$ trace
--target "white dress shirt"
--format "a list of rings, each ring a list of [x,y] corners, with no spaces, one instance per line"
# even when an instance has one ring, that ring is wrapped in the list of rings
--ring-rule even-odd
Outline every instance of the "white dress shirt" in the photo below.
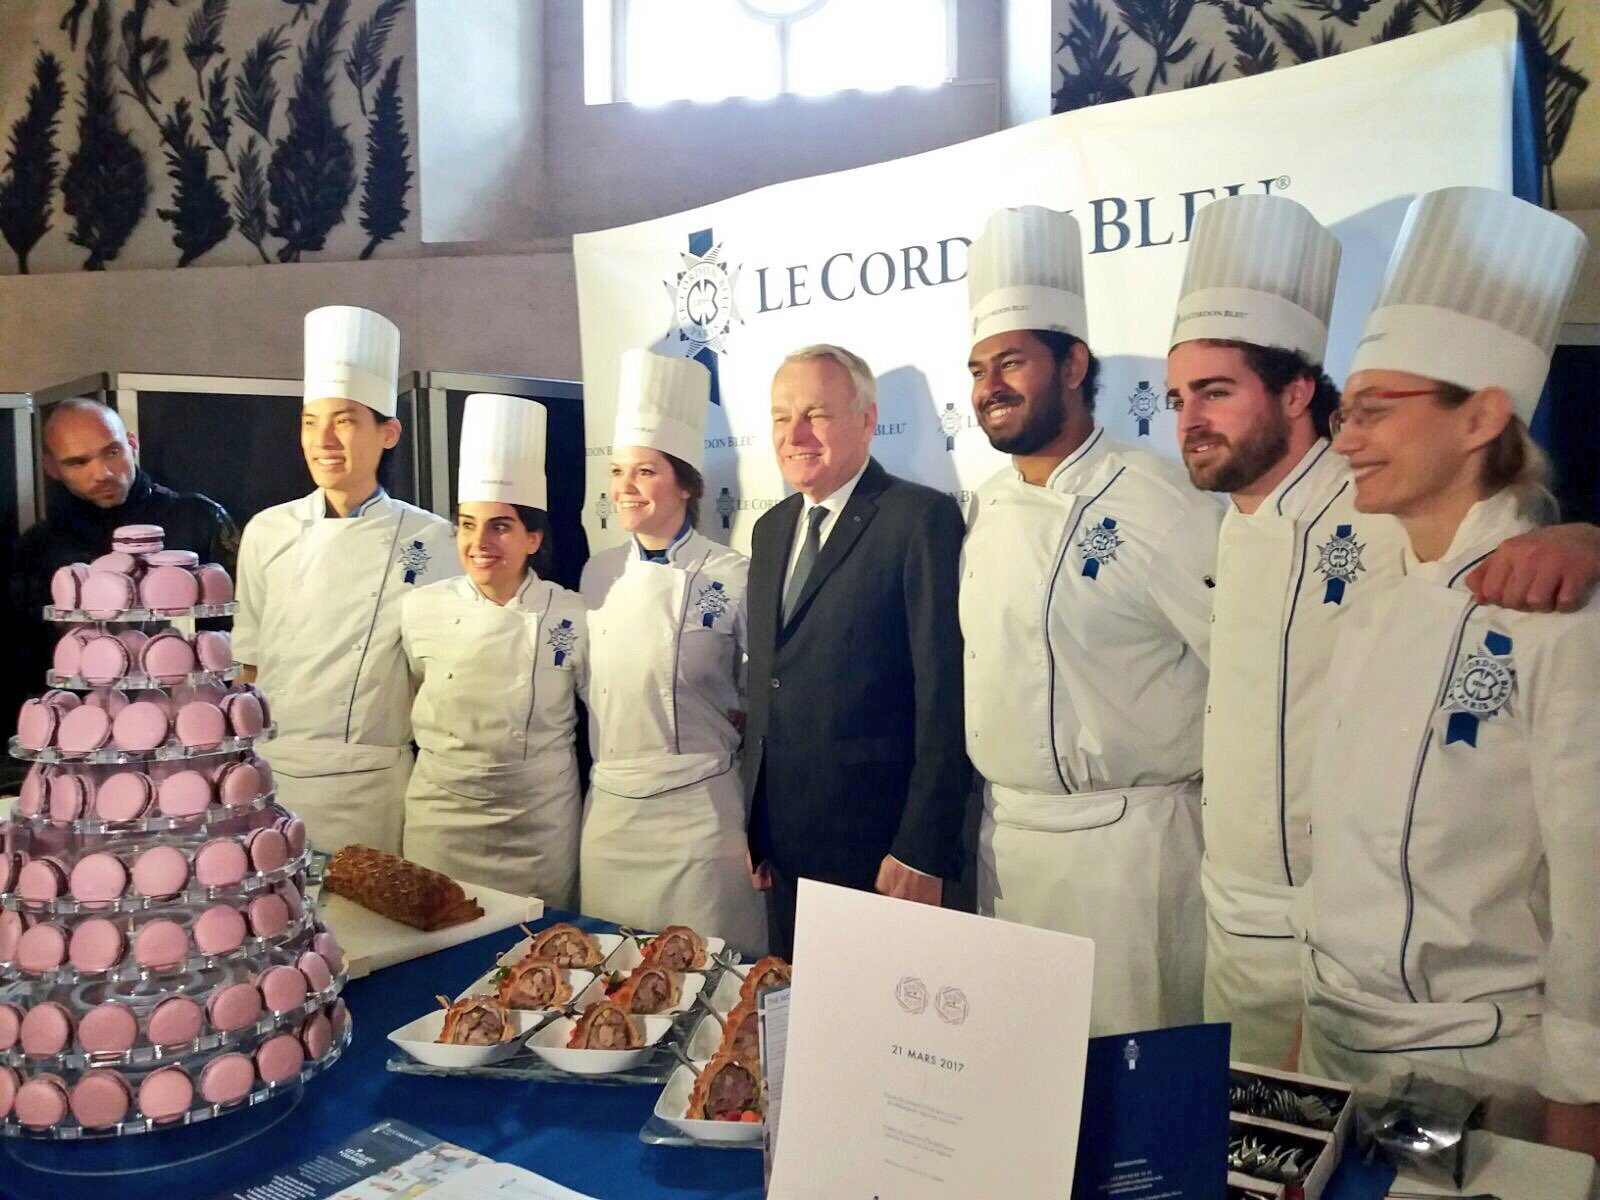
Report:
[[[785,576],[785,593],[792,578],[804,544],[812,509],[822,508],[829,514],[822,519],[819,537],[819,546],[825,544],[854,491],[870,460],[868,455],[852,478],[831,494],[819,502],[813,500],[808,496],[804,497],[804,505],[791,548]]]

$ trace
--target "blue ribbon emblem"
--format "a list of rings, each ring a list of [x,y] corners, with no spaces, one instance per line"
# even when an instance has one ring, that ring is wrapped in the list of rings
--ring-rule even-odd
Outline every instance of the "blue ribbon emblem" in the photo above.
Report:
[[[1138,436],[1149,436],[1151,421],[1157,413],[1160,399],[1148,380],[1140,380],[1136,389],[1130,396],[1130,414],[1137,419]]]
[[[414,584],[426,571],[431,557],[421,540],[415,540],[401,551],[401,563],[404,569],[403,581],[407,584]]]
[[[1117,549],[1124,541],[1117,532],[1117,523],[1114,518],[1106,517],[1099,524],[1087,527],[1079,539],[1079,552],[1084,561],[1082,576],[1096,580],[1101,563],[1114,561]]]
[[[546,643],[554,650],[553,662],[556,667],[562,666],[575,644],[576,632],[570,619],[563,619],[557,624],[551,627]]]
[[[1446,728],[1445,745],[1461,742],[1475,749],[1479,724],[1506,708],[1516,687],[1516,673],[1511,657],[1513,643],[1511,637],[1492,631],[1487,633],[1481,650],[1468,656],[1452,680],[1443,706],[1448,714]]]
[[[700,591],[697,601],[697,609],[701,615],[701,622],[704,628],[713,628],[715,620],[726,612],[729,601],[722,581],[713,581]]]
[[[1356,540],[1352,524],[1337,525],[1333,537],[1319,547],[1319,560],[1317,568],[1325,578],[1324,603],[1341,604],[1344,597],[1346,584],[1353,582],[1359,573],[1367,569],[1362,562],[1364,544]]]

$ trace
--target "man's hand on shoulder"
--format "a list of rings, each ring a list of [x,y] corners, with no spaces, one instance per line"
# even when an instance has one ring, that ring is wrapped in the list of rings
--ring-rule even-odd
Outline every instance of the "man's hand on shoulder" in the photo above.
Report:
[[[1600,527],[1586,524],[1569,524],[1528,532],[1506,540],[1490,556],[1467,576],[1465,582],[1480,604],[1530,612],[1573,611],[1583,606],[1600,577]]]

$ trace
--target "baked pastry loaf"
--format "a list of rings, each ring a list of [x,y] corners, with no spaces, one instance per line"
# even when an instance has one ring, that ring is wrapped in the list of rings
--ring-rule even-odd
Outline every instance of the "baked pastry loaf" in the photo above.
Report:
[[[590,968],[601,964],[603,957],[598,942],[590,935],[567,923],[559,923],[531,936],[531,943],[523,961],[536,960],[551,961],[563,967]]]
[[[693,970],[703,970],[708,964],[707,948],[704,939],[689,926],[673,925],[665,928],[643,948],[643,958],[648,962],[656,962],[674,971]]]
[[[637,966],[620,986],[611,998],[626,1011],[637,1014],[659,1014],[673,1007],[681,997],[678,973],[657,963],[646,961]]]
[[[774,986],[792,982],[792,966],[780,957],[770,956],[759,960],[749,968],[740,991],[740,1003],[754,1003],[759,988]]]
[[[540,1010],[563,1007],[572,997],[572,989],[563,969],[552,961],[525,959],[519,963],[503,970],[497,986],[497,995],[500,1002],[510,1009]]]
[[[763,1111],[760,1081],[755,1066],[720,1052],[700,1073],[692,1089],[686,1114],[688,1119],[731,1121],[758,1119]],[[747,1113],[755,1116],[746,1118]]]
[[[760,1063],[760,1051],[758,1015],[754,1001],[739,1001],[724,1020],[723,1036],[717,1052],[718,1056],[727,1056],[752,1065],[759,1071]]]
[[[638,1025],[622,1007],[611,1001],[598,1001],[588,1007],[573,1028],[569,1037],[568,1049],[625,1050],[638,1049],[644,1045],[643,1035]]]
[[[487,996],[474,996],[452,1003],[444,996],[436,997],[447,1011],[438,1043],[477,1046],[495,1045],[510,1040],[516,1033],[508,1011],[496,998]]]
[[[482,917],[484,911],[449,877],[397,856],[356,843],[342,848],[330,859],[322,885],[326,891],[343,897],[385,917],[424,931],[439,930]]]

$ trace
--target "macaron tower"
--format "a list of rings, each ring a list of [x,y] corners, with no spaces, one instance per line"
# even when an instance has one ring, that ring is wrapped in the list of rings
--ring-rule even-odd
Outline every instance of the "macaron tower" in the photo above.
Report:
[[[31,764],[16,808],[0,826],[0,1136],[79,1141],[174,1129],[247,1108],[296,1089],[340,1058],[352,1032],[340,992],[346,979],[341,951],[305,894],[308,864],[305,825],[276,803],[271,770],[254,748],[274,733],[268,698],[239,680],[226,632],[183,633],[174,625],[233,615],[232,583],[223,567],[165,547],[160,526],[118,528],[108,554],[58,571],[45,617],[63,628],[45,694],[25,702],[10,754]]]

